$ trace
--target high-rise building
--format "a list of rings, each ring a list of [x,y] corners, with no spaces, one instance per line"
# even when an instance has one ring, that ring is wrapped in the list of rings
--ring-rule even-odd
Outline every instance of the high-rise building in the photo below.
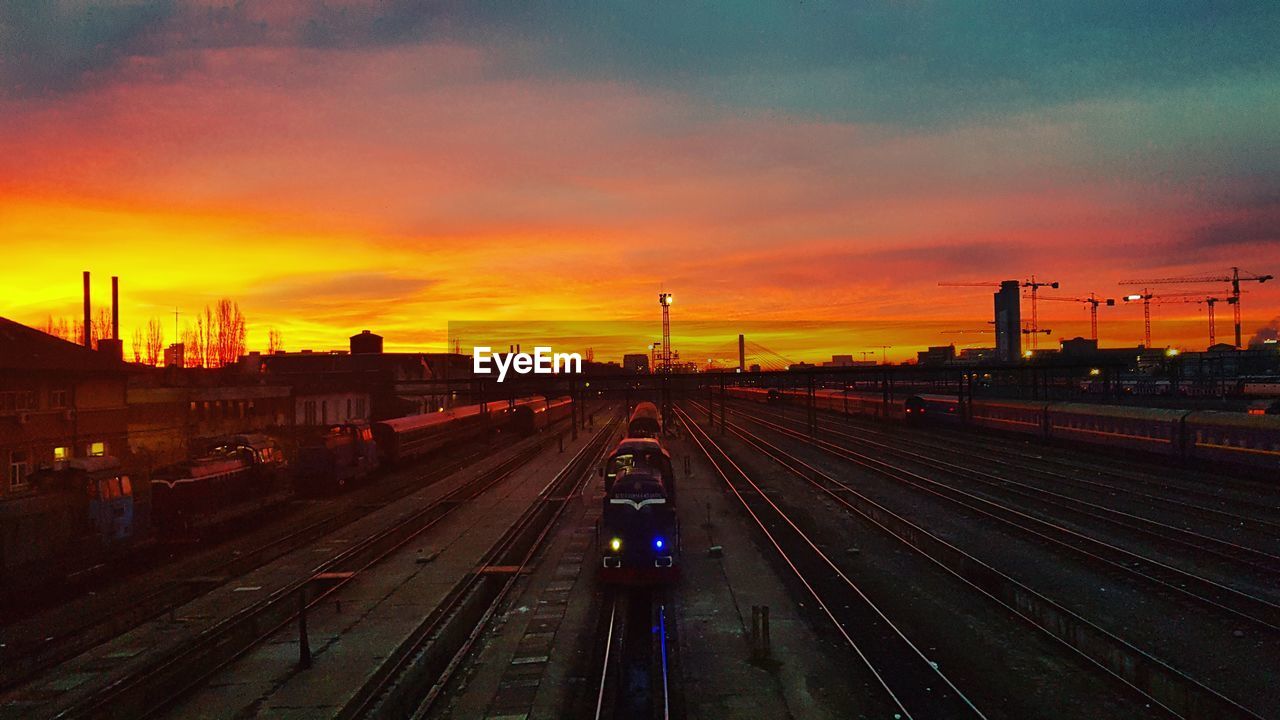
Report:
[[[1001,282],[1000,289],[994,296],[996,351],[997,360],[1001,362],[1017,362],[1021,357],[1020,283],[1014,279]]]

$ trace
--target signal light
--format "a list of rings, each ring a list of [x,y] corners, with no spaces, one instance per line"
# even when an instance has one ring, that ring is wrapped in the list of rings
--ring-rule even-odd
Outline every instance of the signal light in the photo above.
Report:
[[[656,538],[654,542],[655,549],[661,550],[664,546],[664,541],[660,538]]]
[[[616,537],[611,540],[610,545],[611,549],[616,552],[620,550],[621,546],[621,539]]]

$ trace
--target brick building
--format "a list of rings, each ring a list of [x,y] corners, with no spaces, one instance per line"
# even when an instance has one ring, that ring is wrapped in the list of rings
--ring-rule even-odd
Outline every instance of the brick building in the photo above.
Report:
[[[127,454],[127,366],[118,359],[0,317],[0,465],[5,473],[0,483],[0,496],[28,491],[28,476],[39,468],[54,467],[74,457],[115,455],[124,458]]]

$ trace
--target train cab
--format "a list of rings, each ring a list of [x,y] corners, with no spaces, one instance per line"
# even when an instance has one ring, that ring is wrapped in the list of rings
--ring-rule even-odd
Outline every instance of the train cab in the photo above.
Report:
[[[600,575],[602,582],[625,585],[652,585],[672,582],[678,577],[679,529],[676,514],[660,475],[647,468],[621,468],[605,498],[599,531],[601,559]]]
[[[88,534],[101,544],[109,546],[122,543],[134,537],[138,526],[132,480],[122,469],[119,461],[113,457],[88,457],[69,459],[65,468],[42,472],[33,477],[33,482],[43,491],[74,493],[82,491],[84,499],[84,522]]]
[[[628,438],[621,441],[610,454],[601,470],[601,474],[604,478],[604,488],[606,493],[610,492],[619,473],[639,469],[645,469],[658,474],[661,478],[670,500],[674,503],[675,495],[675,479],[669,452],[664,449],[656,439],[648,438]]]

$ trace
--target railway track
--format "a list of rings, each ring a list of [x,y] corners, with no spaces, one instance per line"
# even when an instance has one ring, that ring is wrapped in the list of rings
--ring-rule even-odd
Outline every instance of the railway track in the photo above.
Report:
[[[972,446],[967,452],[947,451],[955,460],[937,458],[938,449],[887,435],[881,441],[820,426],[829,436],[871,451],[977,483],[994,496],[1009,498],[1020,507],[1035,510],[1041,517],[1068,518],[1081,527],[1100,526],[1139,539],[1142,543],[1164,548],[1168,557],[1181,557],[1192,565],[1202,564],[1203,559],[1215,563],[1198,571],[1218,574],[1217,582],[1237,588],[1247,577],[1254,588],[1270,588],[1280,570],[1280,555],[1243,544],[1087,500],[1014,477],[996,474],[986,469],[992,462]],[[1028,466],[1023,472],[1052,477],[1056,487],[1078,485],[1073,477],[1044,471]]]
[[[687,434],[706,456],[718,475],[808,593],[814,598],[820,611],[831,622],[837,642],[841,641],[858,657],[882,692],[884,702],[903,718],[981,718],[986,717],[916,644],[912,642],[898,625],[877,605],[821,550],[819,546],[683,409],[677,408],[676,413]]]
[[[1175,716],[1186,718],[1244,718],[1258,720],[1263,716],[1249,709],[1002,572],[865,495],[852,486],[806,462],[738,423],[728,422],[726,430],[851,513],[856,514],[1005,609],[1009,613],[1049,637]]]
[[[382,482],[368,492],[348,498],[335,511],[307,520],[304,524],[251,546],[231,543],[213,561],[182,568],[187,578],[151,584],[128,593],[127,602],[107,604],[86,610],[73,617],[73,624],[63,625],[52,631],[47,627],[37,628],[39,632],[29,636],[9,631],[0,652],[0,690],[12,687],[78,654],[193,600],[210,590],[325,536],[366,515],[370,509],[399,499],[461,469],[485,456],[491,450],[483,450],[433,467],[425,473],[412,473],[398,481]],[[544,440],[522,452],[521,457],[533,457],[551,442]]]
[[[447,689],[456,671],[472,650],[494,613],[510,593],[523,569],[533,560],[568,505],[593,475],[593,470],[616,431],[618,421],[616,417],[605,424],[541,491],[537,501],[510,527],[486,555],[479,568],[457,583],[442,602],[388,657],[364,686],[360,687],[339,713],[338,718],[426,718]]]
[[[606,595],[607,619],[602,636],[603,647],[599,651],[600,667],[597,677],[594,710],[590,715],[594,720],[671,720],[685,717],[685,713],[674,670],[677,643],[674,628],[668,617],[669,596],[664,589],[641,588],[626,590],[610,589]]]
[[[59,710],[55,718],[145,718],[165,709],[250,648],[260,644],[297,617],[301,608],[315,607],[355,577],[436,525],[458,508],[506,478],[526,463],[533,453],[532,449],[518,454],[481,473],[439,498],[378,532],[360,540],[316,566],[313,573],[283,585],[259,601],[229,615],[183,644],[157,652],[124,676]]]
[[[757,416],[747,416],[748,421],[783,435],[800,441],[932,496],[939,498],[1048,544],[1068,550],[1090,562],[1139,578],[1165,592],[1181,597],[1246,623],[1265,632],[1280,632],[1280,606],[1266,599],[1187,571],[1138,552],[1129,550],[1054,522],[895,465],[867,453],[816,438]]]
[[[908,440],[855,414],[824,416],[829,410],[818,410],[817,425],[825,431],[840,434],[852,423],[862,432],[896,441],[908,442],[915,446],[956,455],[971,453],[975,441],[981,442],[985,459],[992,465],[1020,472],[1031,472],[1063,482],[1104,493],[1131,496],[1178,511],[1187,513],[1201,521],[1222,523],[1237,527],[1253,527],[1274,537],[1280,537],[1280,522],[1275,519],[1280,508],[1280,502],[1260,503],[1250,498],[1261,489],[1273,491],[1256,483],[1217,476],[1213,478],[1214,485],[1206,487],[1204,476],[1190,475],[1177,468],[1164,468],[1160,474],[1151,474],[1151,469],[1120,458],[1106,466],[1085,460],[1058,457],[1053,446],[1042,445],[1033,465],[1025,460],[1026,446],[1010,445],[1019,442],[990,432],[968,432],[960,437],[955,429],[929,428],[921,440]],[[1107,482],[1079,477],[1082,470],[1091,474],[1111,479]],[[736,406],[759,408],[761,404],[732,400]],[[804,423],[794,418],[785,418],[785,410],[777,414],[786,421],[798,424]],[[1229,504],[1230,509],[1222,509],[1224,503]]]

